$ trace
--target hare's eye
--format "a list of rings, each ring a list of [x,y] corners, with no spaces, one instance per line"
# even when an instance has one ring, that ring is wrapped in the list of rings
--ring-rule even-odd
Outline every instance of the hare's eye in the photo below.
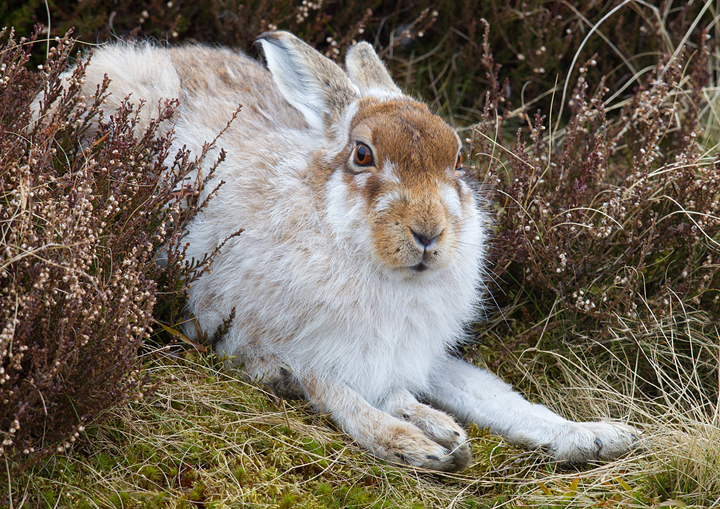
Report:
[[[463,165],[463,158],[462,153],[458,153],[458,154],[455,167],[455,175],[459,177],[462,177],[465,173],[465,168]]]
[[[354,150],[354,156],[353,158],[356,165],[363,166],[369,166],[373,164],[373,155],[371,149],[365,144],[361,142],[358,142]]]
[[[459,153],[457,159],[455,167],[456,170],[461,170],[463,161],[463,158],[462,153]]]

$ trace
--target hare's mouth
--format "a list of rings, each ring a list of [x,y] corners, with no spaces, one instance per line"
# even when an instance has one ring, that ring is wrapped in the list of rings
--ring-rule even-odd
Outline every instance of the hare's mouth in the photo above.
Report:
[[[428,266],[424,263],[422,262],[410,267],[410,269],[414,272],[423,272],[428,269]]]

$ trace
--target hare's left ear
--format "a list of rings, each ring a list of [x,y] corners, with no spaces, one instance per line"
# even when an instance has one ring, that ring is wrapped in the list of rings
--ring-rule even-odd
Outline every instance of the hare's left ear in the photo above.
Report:
[[[397,95],[402,94],[401,90],[396,86],[382,62],[370,44],[366,42],[360,42],[351,47],[347,52],[346,57],[346,68],[351,81],[358,87],[363,95],[375,93]]]
[[[350,81],[344,71],[336,64],[290,33],[280,31],[263,33],[255,43],[261,46],[274,81],[287,101],[301,112],[311,127],[322,132],[339,117],[347,106],[358,97],[358,90]]]

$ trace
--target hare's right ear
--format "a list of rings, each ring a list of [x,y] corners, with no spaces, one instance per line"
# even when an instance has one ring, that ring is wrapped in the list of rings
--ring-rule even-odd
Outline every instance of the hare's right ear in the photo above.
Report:
[[[347,51],[346,58],[346,68],[351,81],[360,89],[361,94],[366,95],[376,94],[385,95],[402,95],[401,90],[396,86],[379,57],[370,44],[363,41],[354,45]]]
[[[311,128],[323,131],[336,120],[346,107],[359,96],[357,88],[352,84],[343,70],[336,64],[290,33],[280,31],[263,33],[256,42],[262,49],[269,69],[278,88],[287,101],[302,113]]]

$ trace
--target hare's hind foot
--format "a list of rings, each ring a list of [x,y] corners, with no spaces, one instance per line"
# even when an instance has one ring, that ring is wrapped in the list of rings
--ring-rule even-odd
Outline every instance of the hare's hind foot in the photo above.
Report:
[[[274,355],[259,355],[257,356],[243,358],[232,367],[239,367],[241,373],[244,379],[253,382],[261,383],[276,395],[283,398],[290,399],[301,399],[305,398],[305,392],[298,378],[282,363]]]

